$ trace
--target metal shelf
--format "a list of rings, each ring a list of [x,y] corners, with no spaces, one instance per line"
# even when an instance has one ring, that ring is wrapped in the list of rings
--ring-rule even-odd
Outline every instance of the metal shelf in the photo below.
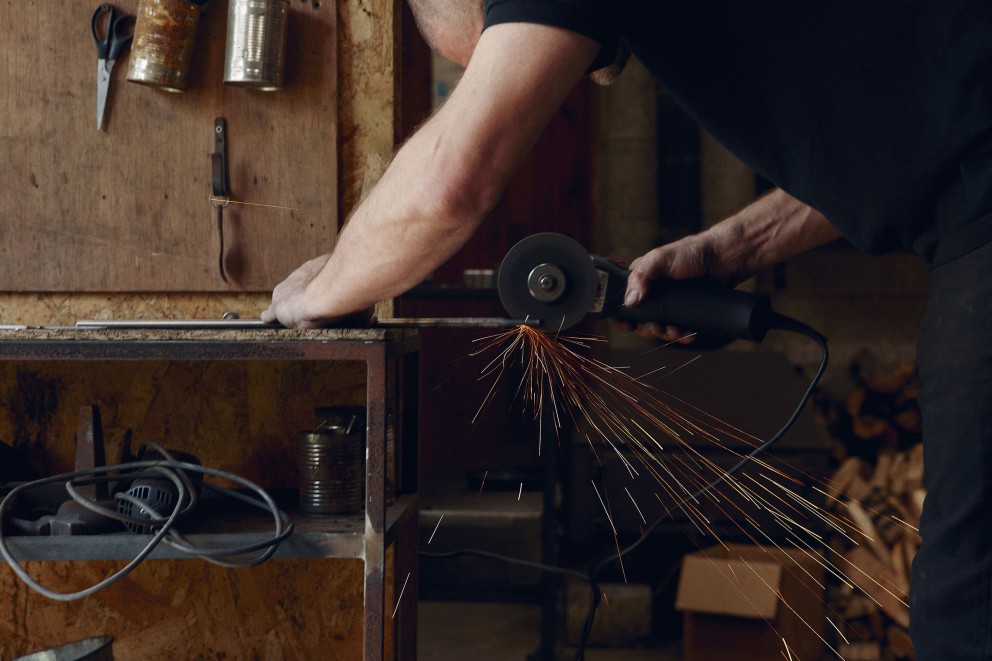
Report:
[[[103,329],[38,327],[19,329],[0,329],[0,359],[9,360],[368,360],[379,354],[393,356],[410,349],[416,337],[408,331],[365,329],[272,330],[264,329],[238,330],[171,330]]]
[[[150,539],[150,535],[139,535],[123,531],[89,535],[65,536],[38,536],[6,535],[8,547],[19,561],[74,560],[130,560],[140,552]],[[338,517],[315,518],[288,512],[295,526],[293,534],[280,545],[274,557],[293,558],[348,558],[361,559],[365,557],[365,517],[361,514]],[[189,525],[176,526],[192,544],[205,548],[221,548],[264,541],[272,536],[273,518],[261,511],[229,513],[223,511],[223,504],[218,503],[207,507],[212,511],[199,515],[194,514],[195,520]],[[386,509],[385,537],[387,547],[399,528],[408,522],[416,511],[416,498],[407,494]],[[177,551],[165,544],[160,544],[149,557],[153,559],[188,559],[194,557]]]
[[[354,516],[329,519],[310,518],[291,514],[297,528],[276,552],[276,557],[327,558],[355,558],[364,560],[364,659],[382,659],[384,651],[385,569],[386,548],[396,542],[396,563],[416,569],[416,496],[403,496],[387,509],[385,499],[386,388],[389,360],[416,350],[417,334],[396,329],[240,330],[86,329],[71,327],[0,328],[0,360],[78,361],[157,360],[167,361],[226,360],[265,361],[365,361],[367,402],[365,512]],[[149,538],[124,532],[89,536],[35,538],[8,536],[8,543],[15,556],[24,560],[84,560],[133,558],[145,545]],[[252,543],[272,537],[273,525],[271,515],[260,512],[235,514],[220,523],[211,520],[209,531],[183,530],[194,543],[205,547]],[[396,649],[403,653],[415,637],[415,599],[408,599],[395,618]],[[158,545],[151,558],[190,558],[164,545]]]

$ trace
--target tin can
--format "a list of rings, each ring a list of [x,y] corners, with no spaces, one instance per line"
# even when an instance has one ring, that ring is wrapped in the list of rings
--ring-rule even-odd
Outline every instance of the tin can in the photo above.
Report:
[[[364,475],[362,458],[363,444],[361,430],[330,424],[319,430],[302,434],[299,461],[300,485],[300,509],[302,513],[312,515],[337,515],[354,514],[362,511]]]
[[[337,426],[345,426],[352,425],[361,430],[363,446],[367,445],[367,439],[365,435],[367,426],[367,412],[365,407],[343,406],[316,407],[315,414],[317,423],[321,428],[326,425]],[[396,450],[396,436],[393,412],[387,409],[385,422],[384,475],[384,499],[386,506],[394,503],[396,499],[396,485],[398,470]]]
[[[277,90],[283,85],[286,36],[289,10],[289,0],[229,0],[224,83],[265,91]]]
[[[127,80],[172,92],[183,92],[187,86],[190,65],[200,13],[200,6],[188,0],[141,0],[137,13],[127,75]]]

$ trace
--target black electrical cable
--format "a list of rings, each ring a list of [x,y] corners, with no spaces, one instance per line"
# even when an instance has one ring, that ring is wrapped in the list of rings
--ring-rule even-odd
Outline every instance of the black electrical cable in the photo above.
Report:
[[[663,523],[669,519],[674,508],[669,508],[669,512],[654,520],[636,541],[601,561],[587,574],[575,570],[524,560],[476,549],[465,549],[436,553],[421,551],[420,555],[424,557],[442,558],[463,555],[472,555],[491,558],[552,573],[579,578],[590,586],[590,604],[583,625],[574,661],[584,661],[587,643],[601,598],[601,592],[597,578],[601,571],[637,548]],[[769,319],[769,329],[787,331],[803,335],[815,341],[820,347],[822,354],[820,363],[796,407],[781,428],[769,438],[756,446],[730,468],[696,491],[681,500],[679,504],[698,499],[722,484],[738,472],[751,460],[770,449],[792,427],[803,411],[806,404],[820,380],[827,366],[829,355],[826,338],[808,325],[786,316],[772,312]]]
[[[14,573],[27,585],[47,598],[60,601],[69,601],[89,596],[123,578],[145,560],[161,542],[176,550],[225,567],[251,567],[266,561],[274,554],[280,543],[292,535],[294,525],[266,491],[253,482],[230,472],[172,459],[168,452],[158,448],[164,459],[136,461],[118,465],[90,468],[44,478],[15,486],[0,502],[0,554]],[[127,565],[100,582],[77,592],[59,593],[40,585],[20,566],[8,547],[3,531],[3,524],[7,510],[19,494],[38,487],[65,480],[65,488],[72,499],[84,507],[109,519],[141,526],[152,526],[154,533],[150,540]],[[274,528],[272,536],[254,544],[208,549],[195,546],[175,529],[175,524],[192,511],[197,500],[196,491],[188,473],[214,476],[240,485],[257,494],[257,498],[235,490],[208,484],[204,487],[269,512],[273,516]],[[170,480],[176,489],[176,501],[168,515],[157,512],[150,503],[123,493],[116,494],[115,499],[128,501],[150,515],[144,518],[131,517],[81,496],[74,487],[92,483],[149,478]],[[257,556],[243,557],[259,551]]]
[[[773,435],[755,447],[730,468],[692,494],[684,498],[674,507],[653,522],[636,541],[600,562],[588,575],[592,598],[583,627],[575,659],[581,661],[585,658],[585,650],[600,599],[600,592],[597,580],[598,574],[609,565],[619,560],[640,546],[661,524],[669,519],[672,511],[685,502],[696,500],[726,482],[727,478],[736,474],[750,461],[760,454],[764,453],[788,432],[803,411],[806,404],[825,371],[829,356],[826,337],[800,321],[772,312],[769,328],[794,332],[813,339],[820,346],[822,354],[820,363],[796,407],[781,428]]]
[[[507,563],[580,579],[584,582],[588,582],[590,576],[580,571],[512,557],[478,549],[465,548],[446,552],[434,552],[420,551],[419,555],[423,557],[438,558],[448,558],[466,555],[476,556],[499,560]]]

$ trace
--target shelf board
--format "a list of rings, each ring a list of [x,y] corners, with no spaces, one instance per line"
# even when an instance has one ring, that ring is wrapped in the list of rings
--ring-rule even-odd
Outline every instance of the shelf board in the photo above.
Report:
[[[150,536],[121,532],[112,532],[89,535],[68,536],[37,536],[7,535],[5,539],[14,557],[21,561],[66,560],[129,560],[136,556],[149,541]],[[293,534],[278,547],[275,557],[294,558],[351,558],[360,559],[365,557],[365,518],[363,514],[337,517],[314,517],[287,511],[295,526]],[[199,516],[199,521],[188,521],[176,527],[192,543],[203,548],[219,548],[248,545],[271,538],[274,528],[273,516],[260,510],[253,511],[225,512],[215,517]],[[416,512],[416,496],[401,496],[386,511],[386,544],[390,542],[396,526]],[[150,555],[150,559],[196,559],[196,557],[177,551],[162,542]]]
[[[395,330],[347,329],[281,330],[104,330],[63,328],[31,328],[15,330],[0,329],[0,359],[9,360],[342,360],[364,360],[379,347],[385,346],[390,353],[397,353],[404,334]]]

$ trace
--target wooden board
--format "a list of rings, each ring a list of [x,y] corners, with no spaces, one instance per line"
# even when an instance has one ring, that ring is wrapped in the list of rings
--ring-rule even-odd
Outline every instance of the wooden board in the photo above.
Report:
[[[6,403],[0,411],[0,439],[20,450],[40,474],[49,475],[74,469],[75,437],[80,408],[96,404],[101,410],[107,461],[114,463],[120,458],[127,430],[132,430],[135,451],[139,443],[150,439],[170,448],[193,454],[206,466],[234,472],[269,489],[295,488],[298,483],[296,459],[300,434],[317,426],[316,406],[354,406],[365,404],[366,365],[356,361],[313,362],[303,361],[182,361],[34,362],[7,361],[0,363],[0,401]]]
[[[269,289],[303,261],[332,248],[337,229],[336,37],[334,3],[292,2],[288,26],[285,87],[277,92],[259,92],[223,84],[228,2],[216,0],[200,17],[187,92],[174,94],[126,81],[129,53],[122,56],[113,72],[104,133],[96,130],[96,54],[89,23],[97,3],[0,2],[0,77],[5,83],[0,95],[0,183],[0,291],[261,291]],[[215,212],[209,201],[215,117],[227,118],[230,189],[234,200],[297,208],[293,211],[232,204],[224,214],[230,284],[223,281],[218,266],[219,240]],[[117,9],[135,13],[138,0],[116,0]]]
[[[329,559],[313,560],[273,559],[252,569],[223,569],[199,560],[171,561],[146,561],[122,581],[84,600],[69,602],[51,601],[30,590],[7,570],[0,572],[0,593],[4,594],[9,616],[0,620],[0,657],[7,659],[78,640],[99,636],[113,637],[113,655],[119,661],[141,661],[187,659],[320,659],[330,661],[349,661],[362,657],[362,561]],[[50,589],[63,592],[86,588],[120,569],[122,562],[57,562],[26,562],[28,574]]]

